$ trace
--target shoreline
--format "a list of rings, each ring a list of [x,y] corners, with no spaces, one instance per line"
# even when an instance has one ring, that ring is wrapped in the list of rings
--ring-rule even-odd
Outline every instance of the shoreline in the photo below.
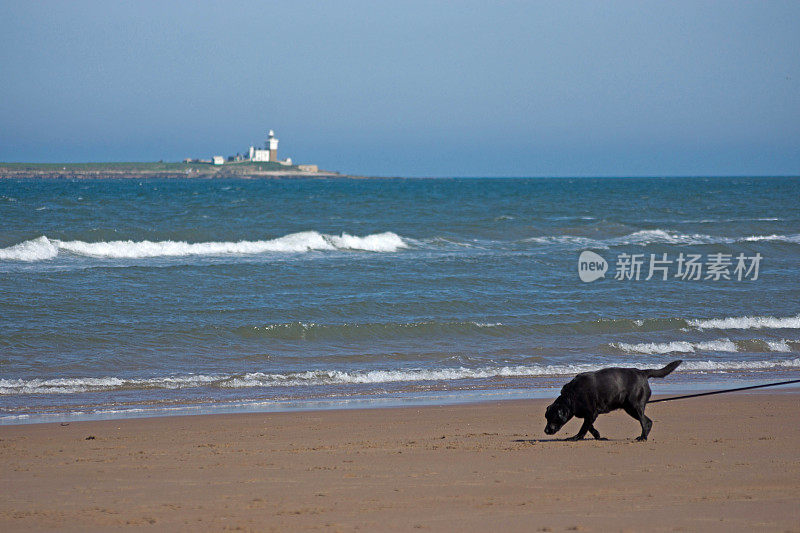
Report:
[[[571,176],[526,175],[516,176],[459,176],[443,175],[429,176],[425,175],[407,176],[390,174],[384,175],[366,175],[341,173],[336,171],[266,170],[261,171],[236,168],[215,167],[211,165],[194,166],[189,170],[133,170],[108,169],[98,170],[71,170],[67,169],[27,170],[3,167],[0,163],[0,180],[5,179],[139,179],[158,178],[181,179],[187,178],[200,179],[238,178],[243,179],[266,178],[319,178],[324,179],[335,178],[365,180],[450,180],[454,179],[475,180],[487,179],[500,180],[563,180],[582,179],[623,180],[724,179],[728,178],[739,179],[799,179],[800,175],[670,175],[661,176],[657,175],[627,176],[604,175],[592,176],[587,175]]]
[[[315,528],[336,531],[362,528],[390,530],[483,531],[501,524],[510,531],[701,530],[722,531],[760,529],[797,531],[800,520],[800,466],[796,448],[800,435],[798,395],[794,394],[736,393],[649,406],[646,414],[655,422],[648,442],[637,444],[638,424],[620,411],[601,416],[595,425],[607,441],[566,442],[561,439],[575,432],[580,423],[574,419],[554,438],[545,436],[543,412],[550,400],[516,400],[444,406],[193,416],[7,426],[0,427],[0,463],[6,488],[0,500],[0,528],[7,531],[36,530],[98,531],[120,526],[177,530],[293,530]]]
[[[283,177],[306,178],[358,178],[358,176],[351,176],[338,173],[321,171],[317,172],[294,170],[264,170],[266,171],[217,169],[212,168],[200,170],[183,171],[167,170],[89,170],[85,171],[53,170],[32,171],[24,170],[11,170],[0,168],[0,180],[5,179],[134,179],[160,178],[169,179],[203,179],[236,178],[244,179],[251,178],[279,178]]]
[[[123,409],[108,408],[90,412],[57,412],[10,414],[0,414],[0,427],[37,424],[107,421],[180,417],[187,416],[234,416],[242,414],[262,414],[418,408],[445,406],[478,405],[491,402],[534,401],[553,399],[558,396],[561,385],[553,387],[540,388],[467,390],[445,390],[415,395],[319,397],[299,398],[288,400],[240,400],[177,405],[167,407],[144,404]],[[660,383],[655,387],[651,400],[671,396],[700,393],[764,384],[764,380],[747,379],[736,382],[693,382]],[[731,391],[735,394],[800,394],[800,384],[788,383],[749,391]],[[772,381],[788,381],[793,376],[786,376]]]

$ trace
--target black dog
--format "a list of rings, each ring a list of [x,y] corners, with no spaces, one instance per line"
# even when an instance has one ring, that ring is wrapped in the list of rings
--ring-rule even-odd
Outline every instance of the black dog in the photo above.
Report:
[[[595,439],[601,439],[600,434],[593,426],[597,416],[620,408],[641,423],[642,433],[636,440],[645,441],[652,427],[652,421],[644,414],[645,406],[651,395],[648,379],[652,377],[663,378],[672,372],[682,361],[677,359],[661,369],[608,368],[593,372],[580,373],[562,388],[560,396],[547,408],[545,416],[548,422],[544,432],[550,436],[555,433],[574,416],[585,419],[579,432],[566,440],[582,440],[589,431]]]

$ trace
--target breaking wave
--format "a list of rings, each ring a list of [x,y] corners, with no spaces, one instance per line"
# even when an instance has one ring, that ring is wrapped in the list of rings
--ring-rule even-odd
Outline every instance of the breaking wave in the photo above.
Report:
[[[789,346],[788,341],[784,339],[779,341],[765,341],[771,351],[782,352],[791,352],[792,348]]]
[[[750,242],[767,241],[800,244],[800,234],[786,235],[756,235],[736,237],[728,237],[703,234],[687,234],[660,229],[642,230],[622,236],[600,239],[583,236],[569,235],[559,235],[532,237],[522,241],[541,244],[562,245],[587,248],[606,249],[617,246],[637,245],[642,246],[653,244],[693,245],[724,244],[732,244],[740,242]]]
[[[271,252],[276,253],[294,253],[341,250],[379,252],[394,252],[414,244],[438,246],[447,243],[469,248],[473,244],[469,242],[458,242],[437,237],[420,240],[405,239],[392,232],[386,232],[360,236],[343,233],[339,235],[326,234],[315,231],[303,231],[268,240],[189,243],[185,241],[138,241],[128,240],[89,242],[77,240],[64,241],[43,236],[0,249],[0,260],[35,262],[53,259],[63,252],[83,257],[125,259],[164,257],[237,255],[251,255]],[[800,244],[800,234],[790,235],[755,235],[739,237],[725,237],[700,234],[683,234],[660,229],[638,231],[624,236],[600,238],[572,235],[558,235],[531,237],[517,241],[490,241],[502,247],[519,243],[568,247],[576,249],[583,248],[608,249],[613,247],[631,245],[643,246],[655,244],[690,245],[715,244],[731,244],[739,242],[783,242]]]
[[[798,345],[800,342],[783,339],[779,341],[755,339],[733,341],[726,338],[716,340],[691,342],[687,341],[679,341],[643,343],[628,343],[620,342],[608,345],[625,353],[648,354],[686,353],[705,352],[726,352],[730,353],[743,352],[793,352],[793,347],[789,344]]]
[[[800,243],[800,234],[790,235],[783,235],[771,234],[773,235],[760,236],[756,236],[756,235],[740,239],[740,241],[748,242],[757,241],[776,241],[783,242]]]
[[[324,370],[282,373],[260,373],[166,376],[143,379],[133,379],[117,377],[89,377],[46,379],[0,379],[0,395],[43,394],[71,394],[120,390],[171,389],[202,387],[235,388],[318,386],[325,385],[378,384],[403,382],[452,381],[466,379],[545,377],[556,377],[596,370],[608,365],[586,364],[489,366],[476,368],[456,367],[455,368],[353,371]],[[743,370],[800,369],[800,358],[781,360],[741,361],[684,361],[678,372],[723,372]],[[661,364],[652,363],[646,364],[628,362],[620,365],[641,368],[659,368]]]
[[[780,369],[800,369],[800,358],[795,358],[779,361],[768,360],[756,361],[726,361],[722,362],[718,361],[684,361],[679,368],[679,371],[724,372],[733,371],[761,370]]]
[[[367,235],[362,237],[348,234],[334,235],[323,234],[315,231],[306,231],[286,235],[272,240],[225,242],[210,242],[190,243],[183,241],[112,241],[104,242],[62,241],[44,236],[0,249],[0,260],[33,261],[41,261],[55,258],[61,251],[80,256],[119,259],[192,256],[249,255],[271,252],[286,253],[297,253],[315,251],[347,250],[377,252],[392,252],[408,247],[408,243],[395,233],[387,232]]]
[[[712,329],[800,329],[800,315],[792,317],[768,317],[749,316],[721,318],[717,319],[709,319],[687,320],[687,325],[701,330]]]
[[[703,351],[734,352],[738,351],[736,344],[732,341],[728,339],[719,339],[719,340],[699,342],[678,341],[674,341],[663,343],[645,343],[631,344],[622,342],[616,343],[612,343],[611,346],[628,353],[651,354],[682,353],[693,353],[698,350]]]
[[[58,252],[58,247],[46,237],[43,236],[36,239],[27,241],[5,248],[0,248],[0,260],[37,261],[49,260],[57,256]]]

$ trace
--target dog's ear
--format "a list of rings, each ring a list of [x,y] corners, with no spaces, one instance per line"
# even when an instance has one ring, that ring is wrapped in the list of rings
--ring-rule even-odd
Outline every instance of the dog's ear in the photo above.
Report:
[[[565,421],[572,417],[569,409],[564,405],[559,405],[558,408],[558,414],[561,419]]]

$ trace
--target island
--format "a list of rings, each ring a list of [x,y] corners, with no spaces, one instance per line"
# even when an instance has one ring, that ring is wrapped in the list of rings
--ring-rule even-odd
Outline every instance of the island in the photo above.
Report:
[[[253,162],[249,161],[233,162],[220,165],[204,162],[101,162],[79,163],[8,163],[0,162],[0,178],[27,178],[38,177],[61,178],[141,178],[145,177],[204,178],[243,177],[347,177],[337,172],[321,170],[304,165],[287,165],[276,162]]]
[[[226,158],[217,154],[207,159],[186,158],[181,162],[98,162],[76,163],[46,163],[0,162],[0,178],[50,177],[55,178],[132,178],[155,177],[187,177],[210,178],[235,177],[347,177],[337,172],[321,170],[315,164],[293,164],[291,157],[280,161],[277,156],[278,140],[270,129],[263,148],[252,146],[243,154],[230,155]]]

